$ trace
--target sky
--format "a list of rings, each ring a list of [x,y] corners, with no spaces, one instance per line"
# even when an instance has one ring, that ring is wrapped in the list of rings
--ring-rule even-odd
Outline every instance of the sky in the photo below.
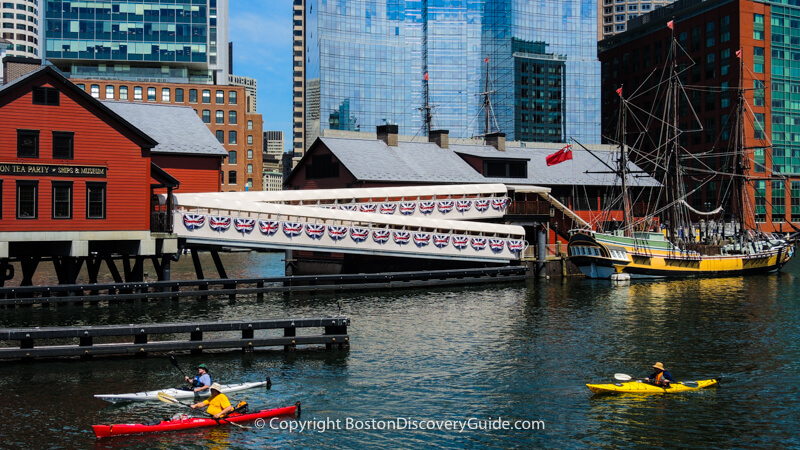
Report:
[[[292,144],[292,40],[292,24],[293,4],[292,0],[229,0],[229,39],[233,44],[233,74],[255,78],[257,82],[257,112],[263,116],[263,131],[284,131],[285,149],[290,149]]]

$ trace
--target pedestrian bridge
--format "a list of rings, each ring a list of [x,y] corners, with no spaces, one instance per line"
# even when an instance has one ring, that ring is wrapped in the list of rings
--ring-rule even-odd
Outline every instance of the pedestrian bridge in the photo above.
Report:
[[[230,247],[285,249],[407,257],[502,263],[519,259],[527,246],[524,229],[518,226],[479,222],[475,219],[501,219],[509,202],[506,187],[501,184],[481,185],[408,187],[297,191],[175,194],[174,233],[192,244],[222,245]]]

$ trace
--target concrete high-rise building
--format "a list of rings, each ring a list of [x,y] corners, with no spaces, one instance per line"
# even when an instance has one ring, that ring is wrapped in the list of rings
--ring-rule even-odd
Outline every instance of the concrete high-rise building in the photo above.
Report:
[[[596,54],[597,28],[597,2],[592,0],[476,0],[399,2],[392,0],[365,0],[346,5],[315,0],[294,0],[294,71],[293,148],[296,155],[302,154],[325,129],[372,131],[380,124],[398,124],[400,134],[425,136],[429,129],[447,129],[454,138],[481,137],[488,133],[503,132],[509,140],[562,142],[572,137],[587,144],[600,142],[600,67]],[[484,112],[484,92],[489,91],[489,115]],[[430,107],[432,120],[427,119]]]
[[[165,83],[212,84],[224,85],[228,83],[229,67],[228,24],[228,0],[109,0],[102,2],[92,2],[65,0],[49,0],[44,4],[44,56],[69,78],[92,79],[110,79]]]
[[[232,86],[241,86],[245,88],[246,98],[246,108],[248,113],[253,113],[257,112],[257,80],[250,77],[234,75],[229,75],[228,84]]]
[[[675,0],[598,0],[598,30],[597,39],[601,40],[607,37],[623,32],[627,30],[627,21],[642,14],[647,14],[656,8],[660,7],[673,2]]]
[[[281,131],[263,131],[264,152],[264,156],[270,156],[281,160],[284,152],[284,133]]]
[[[7,55],[34,58],[39,58],[39,0],[17,0],[13,2],[0,2],[0,7],[2,30],[1,38],[11,43],[7,50]]]

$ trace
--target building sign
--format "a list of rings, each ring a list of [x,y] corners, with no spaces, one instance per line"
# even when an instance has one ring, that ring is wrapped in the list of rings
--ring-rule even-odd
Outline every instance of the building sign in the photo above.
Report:
[[[0,163],[0,175],[39,176],[74,177],[82,177],[105,178],[107,174],[107,167],[94,166],[64,165],[30,164],[4,163]]]

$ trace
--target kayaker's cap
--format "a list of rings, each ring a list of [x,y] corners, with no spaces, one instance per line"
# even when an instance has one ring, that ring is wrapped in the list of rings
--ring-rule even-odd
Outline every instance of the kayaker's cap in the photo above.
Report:
[[[662,363],[660,362],[656,362],[652,367],[660,370],[665,371],[665,369]]]
[[[198,369],[203,369],[207,372],[209,371],[207,366],[205,364],[201,364],[196,367]]]
[[[210,388],[210,390],[213,390],[219,392],[217,393],[221,393],[221,385],[218,383],[213,383]]]

